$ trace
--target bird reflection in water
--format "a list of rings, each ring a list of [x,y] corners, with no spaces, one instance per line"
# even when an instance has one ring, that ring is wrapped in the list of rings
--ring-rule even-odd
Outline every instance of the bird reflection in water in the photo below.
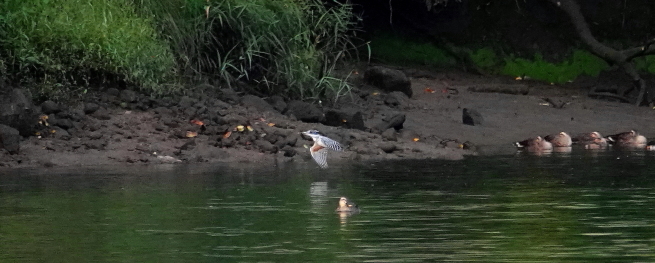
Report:
[[[354,203],[350,201],[345,197],[341,197],[339,201],[339,204],[335,211],[339,215],[341,224],[344,225],[347,223],[348,217],[359,213],[360,211],[359,207]]]

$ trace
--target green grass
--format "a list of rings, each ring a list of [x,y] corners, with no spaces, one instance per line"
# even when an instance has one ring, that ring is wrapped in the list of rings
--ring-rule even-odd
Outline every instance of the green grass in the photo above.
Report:
[[[575,50],[570,58],[560,63],[553,63],[544,61],[542,57],[538,54],[531,60],[526,59],[509,57],[504,60],[505,64],[502,67],[501,74],[512,76],[527,76],[532,79],[545,81],[552,83],[563,83],[573,80],[581,75],[597,76],[603,70],[608,68],[608,64],[603,60],[586,51],[579,50]]]
[[[78,0],[48,0],[32,1],[6,0],[0,6],[4,22],[0,31],[4,40],[0,43],[6,52],[2,55],[11,67],[11,71],[23,81],[29,80],[42,88],[36,92],[49,97],[64,94],[71,88],[87,85],[89,80],[102,74],[102,78],[117,78],[136,84],[149,92],[167,93],[159,83],[166,81],[173,71],[174,62],[172,54],[166,42],[162,41],[152,25],[152,21],[136,14],[130,0],[102,1]]]
[[[386,63],[410,66],[415,65],[437,67],[445,67],[454,66],[457,61],[445,51],[427,42],[414,41],[396,36],[386,34],[375,37],[370,41],[371,55],[374,58]]]
[[[492,74],[500,74],[514,77],[527,76],[533,79],[553,83],[563,83],[572,80],[581,75],[597,76],[600,72],[608,67],[606,62],[586,51],[580,50],[574,50],[569,58],[559,63],[546,62],[541,55],[536,54],[533,59],[519,58],[511,56],[501,57],[496,54],[493,49],[488,47],[466,52],[472,63],[482,70]],[[387,63],[411,66],[415,65],[439,67],[453,67],[457,61],[445,51],[432,44],[426,42],[414,41],[391,35],[381,35],[371,41],[372,56]],[[638,60],[638,69],[655,72],[655,56],[650,56]],[[457,48],[462,51],[467,48]]]
[[[37,86],[37,96],[49,98],[84,90],[90,85],[123,82],[142,88],[146,92],[158,96],[180,91],[179,87],[209,80],[219,80],[222,84],[231,85],[238,81],[245,81],[255,85],[258,93],[285,95],[300,99],[338,98],[348,92],[350,86],[342,79],[336,78],[332,73],[337,64],[356,50],[350,38],[355,27],[351,6],[346,4],[331,3],[328,8],[319,1],[279,0],[228,0],[216,1],[194,0],[39,0],[30,1],[8,0],[0,3],[0,65],[15,80]]]
[[[214,1],[209,5],[204,1],[156,0],[140,0],[141,11],[157,18],[162,32],[169,37],[169,41],[177,56],[178,70],[196,78],[211,77],[221,79],[224,84],[230,85],[237,81],[245,81],[256,85],[258,92],[266,94],[277,94],[303,99],[325,97],[337,98],[350,88],[344,80],[331,76],[336,63],[346,57],[354,47],[350,39],[350,33],[355,27],[352,18],[351,6],[346,4],[336,4],[329,8],[316,1],[280,0],[234,0]],[[169,9],[176,5],[180,9]]]

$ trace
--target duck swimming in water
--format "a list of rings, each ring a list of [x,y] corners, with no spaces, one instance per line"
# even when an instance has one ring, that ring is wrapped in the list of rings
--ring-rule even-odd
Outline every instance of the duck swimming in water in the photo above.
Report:
[[[572,141],[576,144],[584,145],[585,149],[602,149],[608,146],[607,138],[606,140],[599,132],[593,131],[595,132],[579,134],[581,135],[574,137]]]
[[[535,137],[527,139],[522,141],[516,142],[514,144],[517,148],[522,149],[524,149],[531,152],[537,152],[550,151],[553,149],[553,145],[549,142],[544,139],[540,136]]]
[[[345,197],[341,197],[339,201],[339,206],[335,209],[337,210],[334,211],[339,212],[358,213],[360,210],[356,204],[351,202]]]
[[[630,131],[608,136],[606,137],[608,142],[612,145],[623,147],[645,147],[647,143],[647,140],[645,136],[641,135],[635,130]]]
[[[549,135],[543,138],[547,141],[551,143],[553,147],[571,147],[572,143],[572,138],[565,132],[559,132],[561,133]]]

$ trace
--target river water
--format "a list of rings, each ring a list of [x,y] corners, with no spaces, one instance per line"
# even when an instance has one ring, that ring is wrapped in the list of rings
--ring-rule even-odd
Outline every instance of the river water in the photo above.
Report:
[[[393,262],[655,262],[655,157],[654,153],[623,151],[591,152],[582,150],[540,156],[516,154],[469,157],[462,161],[404,161],[334,166],[322,171],[313,163],[292,164],[282,167],[265,169],[244,166],[206,165],[170,165],[146,167],[79,168],[72,170],[12,170],[0,172],[0,262]],[[334,213],[340,196],[346,196],[359,204],[362,213],[351,215]]]

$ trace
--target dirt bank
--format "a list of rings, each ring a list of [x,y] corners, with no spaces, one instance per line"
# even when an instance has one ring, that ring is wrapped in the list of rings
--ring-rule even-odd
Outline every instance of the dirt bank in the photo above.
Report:
[[[576,83],[563,87],[534,82],[518,81],[504,77],[488,77],[456,72],[443,73],[407,71],[412,78],[413,98],[390,101],[385,93],[366,88],[342,99],[337,109],[349,108],[362,114],[366,125],[357,129],[328,126],[319,123],[303,122],[299,112],[294,113],[287,110],[292,103],[270,98],[263,100],[227,91],[209,96],[202,95],[160,100],[154,100],[142,95],[125,94],[112,88],[77,106],[56,105],[59,109],[48,109],[48,126],[40,123],[40,136],[24,137],[20,143],[20,152],[12,154],[6,151],[1,152],[0,168],[105,165],[127,165],[169,163],[217,162],[276,164],[283,162],[296,162],[315,166],[307,148],[313,142],[300,136],[301,131],[316,129],[341,142],[347,149],[342,153],[331,153],[328,160],[331,166],[341,162],[412,158],[458,159],[486,148],[500,148],[510,150],[511,142],[529,137],[565,131],[574,134],[583,132],[598,131],[605,135],[635,129],[648,137],[654,135],[653,109],[645,107],[637,108],[628,104],[587,98],[587,87]],[[389,112],[405,114],[401,130],[371,131],[373,120],[385,119]],[[481,125],[472,126],[462,124],[462,108],[475,109],[484,119]],[[559,109],[546,102],[544,98],[566,105]],[[323,115],[329,108],[317,107]]]

